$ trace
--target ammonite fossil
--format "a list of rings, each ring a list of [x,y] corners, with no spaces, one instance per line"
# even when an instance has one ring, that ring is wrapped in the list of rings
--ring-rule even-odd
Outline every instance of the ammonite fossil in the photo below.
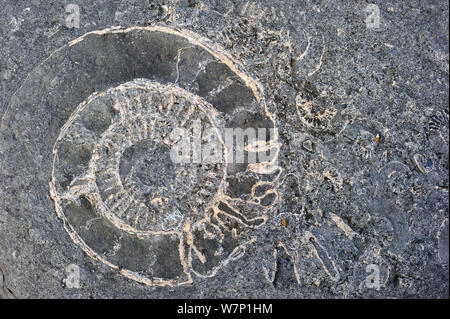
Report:
[[[135,27],[127,29],[110,29],[88,33],[58,50],[33,71],[12,99],[5,116],[12,120],[5,125],[15,132],[26,123],[23,137],[37,148],[29,152],[41,159],[41,171],[50,178],[50,195],[54,202],[57,214],[71,238],[90,257],[107,265],[129,278],[148,285],[179,285],[193,282],[193,274],[203,277],[213,276],[221,267],[243,255],[247,243],[252,242],[251,230],[264,224],[276,196],[273,186],[282,171],[277,165],[278,146],[274,119],[266,108],[261,86],[241,71],[241,67],[221,49],[191,32],[160,27]],[[270,150],[272,155],[252,163],[248,161],[251,153],[259,152],[251,145],[246,145],[244,162],[238,163],[229,160],[228,155],[236,146],[228,147],[223,141],[225,128],[267,128],[276,133],[258,136],[258,144],[266,153]],[[174,162],[170,154],[177,141],[172,132],[181,128],[197,137],[196,132],[201,130],[200,145],[214,140],[217,146],[215,155],[202,150],[197,160]],[[193,149],[188,155],[195,158]],[[214,155],[216,160],[207,160]]]

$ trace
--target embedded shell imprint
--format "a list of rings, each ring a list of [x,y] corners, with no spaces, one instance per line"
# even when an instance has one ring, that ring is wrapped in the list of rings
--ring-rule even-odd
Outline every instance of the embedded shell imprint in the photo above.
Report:
[[[274,186],[281,172],[273,158],[265,162],[236,164],[226,162],[227,151],[221,136],[224,128],[275,128],[273,117],[267,110],[260,85],[242,72],[237,64],[225,52],[190,32],[162,27],[136,27],[127,29],[110,29],[88,33],[56,51],[30,74],[20,89],[12,98],[4,117],[20,112],[24,115],[13,124],[19,126],[25,121],[36,129],[25,136],[41,147],[29,151],[43,159],[39,169],[51,174],[50,195],[54,202],[56,211],[71,239],[90,257],[105,264],[131,279],[149,285],[179,285],[193,282],[193,274],[202,277],[214,276],[218,270],[245,253],[246,245],[253,241],[251,230],[263,225],[277,196]],[[192,130],[194,121],[200,121],[202,129],[214,128],[221,146],[223,161],[215,164],[173,163],[168,156],[171,144],[168,138],[172,129],[180,127]],[[278,149],[277,135],[261,140],[267,149]]]

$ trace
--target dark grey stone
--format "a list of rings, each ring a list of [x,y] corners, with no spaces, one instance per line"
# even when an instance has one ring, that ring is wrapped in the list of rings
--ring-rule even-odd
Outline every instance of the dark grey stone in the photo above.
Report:
[[[65,1],[25,3],[7,0],[0,15],[0,298],[449,298],[448,188],[449,103],[448,3],[443,1],[373,1],[380,9],[380,28],[366,27],[367,3],[324,1],[190,1],[80,1],[80,28],[66,27]],[[278,128],[278,139],[270,147],[278,151],[278,163],[269,174],[256,173],[248,162],[236,164],[171,163],[166,138],[173,126],[192,128],[195,119],[201,119],[201,128]],[[77,265],[80,275],[80,287],[70,287],[68,266]],[[159,124],[151,138],[143,133],[143,122]],[[379,288],[368,285],[372,267],[378,269]],[[110,197],[118,210],[102,206]],[[122,191],[129,190],[135,197],[132,203]],[[273,138],[268,134],[260,139],[271,144]]]

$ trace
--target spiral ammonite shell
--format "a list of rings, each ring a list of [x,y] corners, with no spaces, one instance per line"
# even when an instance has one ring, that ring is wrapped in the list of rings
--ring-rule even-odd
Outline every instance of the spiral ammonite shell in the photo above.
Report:
[[[261,86],[247,75],[222,49],[188,31],[159,27],[135,27],[127,29],[110,29],[88,33],[56,51],[30,74],[20,89],[12,98],[5,117],[16,120],[14,131],[27,120],[34,129],[24,135],[28,142],[35,141],[36,149],[29,151],[42,159],[41,170],[51,175],[50,192],[56,211],[71,239],[90,257],[111,267],[130,279],[149,285],[179,285],[193,282],[193,274],[202,277],[214,276],[221,267],[242,256],[248,243],[252,241],[251,230],[264,224],[277,194],[273,187],[281,172],[275,161],[278,151],[277,134],[259,138],[265,149],[274,149],[272,158],[253,163],[226,162],[228,150],[223,141],[223,128],[275,128],[275,123],[265,104]],[[170,150],[174,142],[170,133],[176,128],[183,128],[190,132],[200,129],[218,143],[218,161],[175,163],[170,159]],[[246,160],[253,149],[248,146]]]
[[[55,147],[54,178],[62,186],[68,182],[65,176],[68,170],[76,170],[77,163],[68,158],[70,148],[77,150],[79,146],[91,154],[89,163],[82,174],[71,180],[69,185],[61,188],[57,195],[64,200],[76,200],[81,196],[89,196],[97,211],[120,229],[129,232],[143,235],[163,232],[167,233],[179,229],[185,220],[191,222],[201,219],[205,210],[223,183],[225,175],[225,159],[222,153],[216,155],[220,157],[214,165],[192,165],[174,163],[170,156],[170,149],[175,141],[169,137],[173,130],[181,128],[192,130],[194,125],[199,125],[198,129],[210,129],[214,134],[213,114],[210,105],[178,87],[160,84],[142,79],[138,79],[107,90],[100,94],[94,94],[78,107],[63,129]],[[202,187],[201,191],[197,192],[195,200],[190,201],[185,198],[187,194],[197,187]],[[218,129],[214,140],[219,144],[217,150],[225,150]],[[177,114],[186,114],[182,118]],[[108,126],[103,122],[106,118]]]

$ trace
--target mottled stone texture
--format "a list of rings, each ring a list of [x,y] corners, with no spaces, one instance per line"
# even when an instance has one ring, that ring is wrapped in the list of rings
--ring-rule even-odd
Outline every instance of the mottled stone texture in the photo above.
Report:
[[[0,297],[9,298],[187,298],[449,298],[448,192],[449,98],[448,2],[442,1],[372,1],[380,8],[380,28],[367,28],[367,3],[358,1],[173,0],[165,1],[75,1],[80,7],[80,29],[66,27],[65,1],[31,1],[27,4],[10,0],[2,4],[0,20]],[[166,135],[172,126],[192,127],[193,119],[201,119],[201,127],[278,128],[278,140],[270,145],[279,151],[276,167],[268,174],[256,174],[249,163],[183,167],[170,162]],[[99,203],[120,191],[115,182],[131,187],[136,197],[134,206],[108,215]],[[149,32],[143,28],[155,26],[192,32],[205,39],[198,42],[166,32]],[[67,43],[89,32],[121,25],[122,29],[140,26],[136,31],[86,35],[82,41]],[[71,288],[67,280],[72,263],[80,268],[80,288]],[[114,126],[124,107],[130,114],[125,127]],[[156,135],[150,135],[152,119],[157,117]],[[114,184],[104,174],[117,171]],[[371,286],[373,276],[378,275],[379,288]],[[73,113],[81,104],[87,106],[78,114]]]

